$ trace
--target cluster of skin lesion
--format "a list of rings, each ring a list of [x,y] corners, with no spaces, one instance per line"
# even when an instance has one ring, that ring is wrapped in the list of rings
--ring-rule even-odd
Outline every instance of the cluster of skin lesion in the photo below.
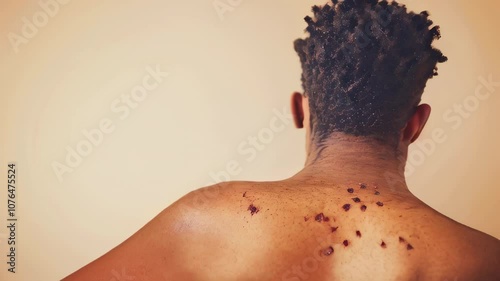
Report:
[[[361,204],[359,208],[363,212],[367,211],[368,208],[362,201],[359,197],[354,197],[352,198],[351,198],[353,202],[357,204]],[[342,208],[346,212],[350,210],[352,206],[351,203],[347,203],[342,206]],[[362,190],[366,190],[368,189],[368,185],[363,183],[359,183],[359,189]],[[351,188],[347,188],[347,192],[352,195],[355,191],[355,189],[350,187]],[[383,207],[384,203],[378,200],[375,204],[379,207]],[[377,187],[375,185],[374,190],[375,188],[374,195],[378,196],[382,194],[377,190],[376,191]]]
[[[358,197],[349,197],[351,202],[343,204],[341,207],[345,212],[349,212],[352,209],[359,206],[360,211],[364,213],[368,210],[368,206]],[[336,219],[331,219],[323,213],[319,213],[313,216],[304,216],[304,221],[306,222],[313,218],[315,222],[322,223],[328,223],[333,220],[334,221]],[[406,249],[409,251],[413,250],[414,248],[406,239],[400,236],[399,239],[399,243],[405,245]],[[322,250],[321,249],[321,254],[325,256],[331,256],[334,252],[333,246],[329,246]],[[249,211],[252,216],[258,213],[261,210],[252,203],[248,207],[247,211]],[[359,183],[358,191],[369,191],[368,185],[363,183]],[[383,208],[385,204],[381,201],[377,201],[373,204],[379,208]],[[377,190],[377,186],[374,186],[372,191],[375,196],[379,196],[382,194]],[[381,249],[386,249],[388,247],[387,243],[383,240],[381,240],[380,245]],[[353,188],[349,186],[346,190],[348,194],[353,194],[357,191]],[[340,226],[334,226],[330,225],[331,233],[336,233]],[[350,241],[346,239],[342,241],[342,245],[346,248],[350,245]],[[355,234],[357,238],[362,239],[362,234],[360,230],[356,230]],[[242,197],[247,197],[247,192],[244,192]]]
[[[351,197],[352,203],[351,202],[343,204],[341,208],[346,212],[347,212],[359,205],[361,212],[365,212],[368,210],[368,206],[358,197]],[[320,213],[316,215],[315,214],[314,218],[316,222],[330,222],[330,218],[322,213]],[[415,249],[411,244],[407,242],[405,238],[399,236],[399,243],[405,245],[408,251]],[[330,246],[321,251],[321,254],[328,256],[332,255],[334,252],[333,246]],[[360,182],[359,187],[359,191],[364,190],[368,190],[368,185]],[[380,245],[381,249],[385,249],[388,247],[387,243],[383,240],[381,240]],[[373,204],[380,208],[384,207],[384,203],[381,201],[377,201]],[[377,186],[374,186],[373,194],[376,196],[380,196],[382,194],[377,190]],[[346,189],[348,194],[353,194],[356,192],[354,188],[350,187]],[[345,239],[342,243],[343,247],[347,247],[351,244],[349,240]],[[337,232],[339,226],[330,226],[331,233]],[[362,238],[362,234],[360,230],[356,230],[355,234],[357,238]],[[303,221],[308,221],[310,217],[305,216]]]

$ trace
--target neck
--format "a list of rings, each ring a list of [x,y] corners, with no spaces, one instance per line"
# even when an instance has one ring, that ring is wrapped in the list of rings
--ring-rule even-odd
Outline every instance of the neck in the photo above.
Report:
[[[370,185],[375,185],[380,189],[384,189],[393,193],[409,192],[405,181],[404,172],[406,157],[406,150],[397,149],[388,145],[384,145],[367,138],[336,134],[319,145],[312,145],[309,149],[305,166],[294,178],[298,178],[310,181],[316,181],[324,183],[347,184],[349,185],[363,183]]]

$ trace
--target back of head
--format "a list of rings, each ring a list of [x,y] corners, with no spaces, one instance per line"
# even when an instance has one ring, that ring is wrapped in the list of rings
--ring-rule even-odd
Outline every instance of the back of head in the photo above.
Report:
[[[331,5],[313,6],[314,17],[306,17],[308,38],[296,40],[294,45],[302,64],[302,81],[305,94],[309,99],[312,135],[317,144],[337,132],[358,136],[366,136],[385,141],[396,139],[420,102],[427,80],[438,74],[436,64],[448,60],[440,51],[432,47],[433,40],[440,38],[439,27],[429,20],[427,11],[417,14],[407,11],[406,7],[395,2],[372,0],[333,0]]]

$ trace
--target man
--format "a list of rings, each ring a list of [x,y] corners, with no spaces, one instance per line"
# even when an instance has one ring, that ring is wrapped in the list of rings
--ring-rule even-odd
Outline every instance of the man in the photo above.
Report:
[[[329,5],[313,8],[314,18],[306,17],[308,38],[296,40],[295,47],[302,62],[304,95],[297,93],[292,94],[292,108],[296,126],[307,130],[307,160],[304,168],[289,179],[273,182],[227,182],[204,188],[190,193],[166,209],[129,239],[105,255],[64,280],[201,280],[312,280],[316,281],[349,280],[457,280],[500,281],[500,244],[499,240],[460,224],[436,212],[412,194],[405,183],[404,165],[409,145],[418,138],[430,115],[430,105],[419,104],[428,79],[438,74],[436,64],[447,60],[440,51],[432,47],[432,42],[440,36],[439,27],[433,27],[426,11],[416,15],[395,2],[371,0],[334,1]]]

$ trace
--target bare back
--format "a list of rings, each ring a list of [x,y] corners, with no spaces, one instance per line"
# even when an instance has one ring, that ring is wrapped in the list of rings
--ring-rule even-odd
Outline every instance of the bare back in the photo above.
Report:
[[[386,193],[372,185],[330,185],[314,184],[288,180],[279,182],[237,182],[220,184],[191,193],[167,209],[135,235],[93,264],[106,264],[106,259],[118,266],[116,259],[129,266],[131,276],[136,276],[141,280],[279,280],[288,281],[311,280],[319,281],[352,280],[427,280],[431,281],[500,280],[500,242],[496,239],[462,225],[439,214],[414,197],[403,197]],[[92,263],[87,271],[92,273]],[[132,252],[137,260],[129,256]],[[146,246],[153,243],[154,247]]]

